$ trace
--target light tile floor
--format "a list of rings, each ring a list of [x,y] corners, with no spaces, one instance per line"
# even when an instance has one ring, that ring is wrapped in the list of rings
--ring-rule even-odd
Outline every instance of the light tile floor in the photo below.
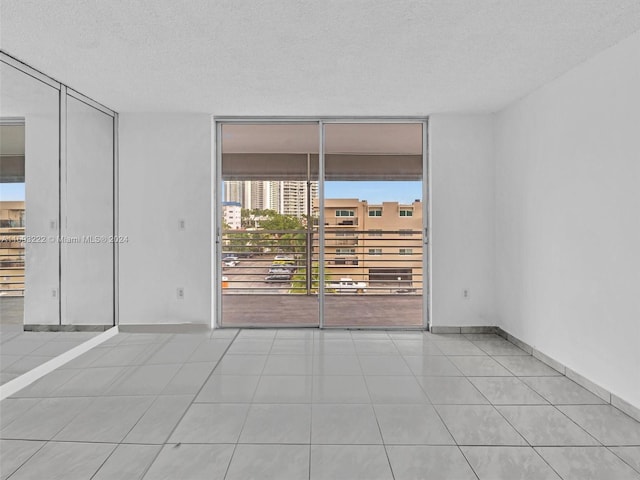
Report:
[[[9,381],[75,347],[101,332],[24,332],[22,324],[1,324],[0,329],[0,385]]]
[[[120,334],[0,403],[1,478],[20,479],[187,479],[311,479],[378,479],[515,480],[519,479],[640,480],[640,424],[503,339],[493,335],[437,335],[421,332],[282,330],[217,330],[210,334]]]

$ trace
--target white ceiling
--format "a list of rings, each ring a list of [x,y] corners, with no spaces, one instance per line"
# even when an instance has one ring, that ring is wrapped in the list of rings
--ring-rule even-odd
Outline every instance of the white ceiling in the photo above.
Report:
[[[213,113],[219,115],[423,115],[438,112],[478,112],[495,111],[640,29],[640,0],[270,0],[256,1],[222,0],[1,0],[1,49],[118,111],[176,111]]]

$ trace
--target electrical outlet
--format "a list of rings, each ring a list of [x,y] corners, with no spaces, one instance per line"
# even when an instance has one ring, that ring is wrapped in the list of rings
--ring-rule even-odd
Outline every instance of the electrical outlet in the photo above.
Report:
[[[470,297],[470,290],[468,288],[464,288],[466,289],[463,289],[462,294],[463,299],[468,300]]]
[[[51,294],[52,292],[52,297],[55,298],[57,297],[57,289],[53,288],[55,289],[52,289]]]
[[[179,222],[179,230],[185,230],[186,228],[186,223],[184,219],[180,219]]]
[[[182,287],[178,287],[177,290],[177,299],[179,300],[183,300],[184,298],[184,288]]]

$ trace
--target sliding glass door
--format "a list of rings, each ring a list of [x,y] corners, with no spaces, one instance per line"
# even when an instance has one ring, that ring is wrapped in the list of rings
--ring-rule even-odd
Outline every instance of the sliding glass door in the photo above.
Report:
[[[311,247],[317,230],[317,223],[313,216],[313,206],[318,200],[319,131],[317,122],[291,124],[225,124],[221,126],[221,172],[220,193],[221,207],[218,268],[221,280],[221,325],[228,326],[318,326],[318,260]]]
[[[346,123],[333,123],[324,125],[324,264],[325,268],[324,289],[324,326],[391,327],[419,327],[423,325],[422,305],[423,283],[423,223],[422,124]]]
[[[283,123],[221,122],[218,126],[218,186],[219,216],[217,272],[219,279],[219,324],[223,326],[294,326],[420,328],[425,326],[425,307],[427,242],[426,236],[425,123],[421,122],[319,122]]]

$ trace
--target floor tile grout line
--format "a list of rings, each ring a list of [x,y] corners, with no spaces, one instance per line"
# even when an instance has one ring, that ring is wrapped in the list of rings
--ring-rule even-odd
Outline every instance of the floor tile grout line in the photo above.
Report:
[[[431,398],[428,394],[426,390],[420,382],[414,373],[414,378],[417,383],[424,393],[426,397],[429,401],[431,406],[435,412],[439,419],[441,423],[442,423],[454,442],[455,445],[459,447],[457,440],[450,430],[448,426],[437,409]]]
[[[395,476],[389,455],[380,423],[373,401],[373,399],[369,387],[368,383],[364,374],[364,370],[360,361],[360,355],[357,354],[358,361],[363,372],[363,378],[367,391],[369,398],[369,403],[370,407],[373,411],[376,422],[380,436],[387,461],[390,469],[391,475],[393,480],[395,480]]]
[[[148,395],[149,397],[154,396],[154,399],[124,435],[121,441],[117,442],[115,447],[95,471],[91,478],[95,477],[95,476],[122,443],[123,440],[129,435],[142,419],[151,409],[161,396],[160,394],[156,395]],[[175,335],[173,334],[168,336],[168,337],[165,341],[157,343],[158,346],[150,352],[147,357],[147,361],[149,359],[163,347],[171,342]],[[146,353],[151,348],[146,348],[135,357],[136,360]],[[108,390],[115,382],[119,378],[118,374],[113,380],[106,389]],[[180,371],[180,367],[167,383],[167,386],[176,375]],[[100,398],[104,398],[107,395],[100,395]],[[127,396],[138,396],[136,395],[124,395]],[[158,454],[162,448],[162,447],[158,450]],[[156,345],[155,343],[149,345]],[[103,443],[101,442],[95,442],[98,443]],[[107,443],[111,442],[103,442]]]
[[[538,447],[531,446],[531,448],[536,454],[539,458],[541,458],[544,463],[549,466],[550,469],[555,473],[556,473],[561,480],[564,480],[564,477],[545,459],[543,455],[539,452]]]
[[[311,349],[312,353],[311,360],[311,394],[309,407],[310,409],[310,417],[309,440],[309,458],[308,475],[308,479],[311,480],[312,445],[313,435],[313,416],[314,412],[313,403],[314,385],[315,381],[314,370],[315,342],[312,338]]]
[[[194,395],[191,401],[171,430],[151,461],[140,475],[141,480],[145,477],[162,452],[168,444],[168,441],[184,418],[189,410],[194,404],[195,400],[211,377],[213,373],[224,357],[226,353],[239,335],[240,331],[238,331],[231,340],[226,348],[218,360],[207,377]]]
[[[559,374],[560,375],[540,376],[539,375],[533,376],[529,376],[519,377],[524,384],[550,403],[550,404],[555,405],[559,405],[563,406],[568,405],[612,405],[601,398],[580,385],[578,383],[567,377]],[[564,378],[572,383],[580,389],[584,390],[590,395],[594,397],[597,401],[597,403],[562,403],[554,402],[545,394],[539,391],[521,378],[531,378],[560,379]]]
[[[398,447],[430,446],[451,447],[477,447],[498,448],[505,447],[526,449],[533,448],[585,448],[589,449],[636,448],[640,447],[638,444],[609,446],[605,445],[583,444],[561,445],[553,444],[525,445],[512,443],[500,444],[468,443],[453,444],[449,443],[417,443],[408,442],[404,443],[386,443],[387,446]],[[32,442],[74,444],[141,446],[151,446],[162,447],[166,442],[159,443],[155,442],[137,442],[125,441],[121,442],[111,441],[67,440],[42,440],[18,438],[5,438],[1,440]],[[214,442],[188,441],[179,443],[183,445],[232,445],[236,443],[240,445],[297,445],[308,446],[309,442],[268,442],[264,441],[256,442],[240,442],[218,441]],[[311,445],[360,446],[382,446],[384,442],[378,443],[350,443],[320,442]],[[418,406],[417,404],[374,404],[378,406],[405,406],[409,405]],[[363,404],[347,404],[351,406],[368,406],[373,408],[373,405]],[[316,404],[320,406],[330,406],[343,404]],[[309,405],[307,404],[286,404],[291,405]]]
[[[91,475],[90,480],[92,480],[98,473],[106,463],[113,455],[116,450],[120,447],[121,443],[117,443],[101,464],[96,468],[95,472]]]
[[[456,447],[467,463],[469,467],[475,476],[477,480],[481,480],[479,475],[473,467],[467,456],[463,450],[462,449],[460,445],[456,445]]]
[[[422,389],[429,400],[433,409],[443,425],[451,437],[454,442],[456,447],[467,463],[467,464],[475,476],[479,480],[479,476],[469,461],[467,457],[462,450],[457,438],[453,434],[440,413],[436,407],[433,403],[431,398],[425,389],[415,376],[415,380]],[[467,377],[461,372],[463,376],[473,387],[477,389],[473,383],[469,381]],[[488,399],[478,390],[479,394],[484,398],[491,404],[490,400]],[[450,361],[445,353],[445,357],[457,368],[457,366]]]
[[[553,467],[540,453],[536,448],[536,446],[532,445],[529,441],[506,417],[492,402],[491,404],[498,413],[524,440],[527,444],[528,448],[531,448],[544,462],[546,464],[562,479],[562,476]],[[550,405],[512,405],[515,406],[521,407],[534,406],[541,406],[545,407],[550,406],[556,408],[556,406],[550,402]],[[588,434],[591,435],[586,430],[582,429]],[[501,406],[506,406],[504,405],[498,405]],[[545,400],[547,399],[543,397]]]
[[[21,468],[27,463],[39,452],[50,442],[47,441],[43,441],[43,444],[26,459],[16,468],[13,471],[13,472],[6,477],[6,480],[10,480],[11,477]],[[22,440],[25,441],[30,441],[28,440]]]
[[[436,413],[453,439],[460,453],[464,458],[469,466],[469,467],[478,480],[480,479],[480,477],[467,457],[462,449],[462,446],[459,444],[457,439],[452,434],[437,408],[433,407]],[[493,409],[497,411],[500,416],[504,417],[500,411],[496,407],[490,399],[485,396],[463,372],[461,372],[463,376],[489,403]],[[529,446],[529,448],[532,448],[526,438],[507,421],[506,417],[505,420],[514,430]],[[496,445],[487,445],[490,446],[498,446]],[[448,357],[447,355],[444,356]]]
[[[611,450],[612,446],[606,446],[605,444],[604,448],[605,448],[614,455],[626,464],[633,470],[640,474],[640,467],[636,467],[630,463],[618,454],[615,451]],[[626,445],[619,445],[615,447],[629,447]]]
[[[111,387],[119,381],[127,376],[127,372],[131,374],[141,366],[145,364],[135,365],[129,365],[98,367],[90,367],[93,363],[101,358],[100,356],[92,361],[90,365],[79,369],[80,370],[95,368],[116,368],[120,370],[104,388],[102,392],[99,396],[101,397],[106,396],[138,396],[136,395],[109,395],[108,392]],[[69,379],[52,392],[53,394],[70,382],[74,378],[80,375],[80,372]],[[82,395],[78,396],[72,395],[67,395],[60,398],[78,397],[87,398],[96,398],[96,395]],[[116,348],[120,343],[107,347],[111,350]],[[148,350],[151,345],[156,345],[156,342],[148,345],[144,350]],[[135,357],[134,361],[135,361],[145,352],[142,352]],[[157,345],[162,345],[169,340],[165,340]],[[129,371],[130,367],[134,370]],[[99,347],[97,345],[94,349]]]
[[[529,441],[524,435],[524,434],[519,431],[493,403],[491,403],[491,405],[494,409],[505,421],[526,443],[527,446],[532,447],[533,447]]]
[[[559,408],[558,409],[558,405],[551,403],[551,406],[561,413],[561,414],[592,438],[596,441],[598,445],[596,446],[605,446],[603,442],[602,442],[592,434],[584,427],[577,422]],[[562,406],[568,406],[566,405],[559,405]],[[576,405],[579,406],[585,406],[583,405]]]
[[[52,442],[56,442],[55,437],[59,434],[70,424],[83,412],[79,412],[74,415],[58,430],[50,437],[52,438],[40,440],[45,442],[42,447],[37,451],[39,451],[47,445]],[[26,461],[18,468],[22,468],[27,462]],[[12,476],[20,469],[16,469],[11,475]],[[94,402],[90,402],[85,408],[92,404]],[[42,402],[38,402],[34,406],[39,404]],[[26,440],[25,438],[20,440]],[[18,416],[21,417],[22,415]],[[34,456],[30,457],[31,458]]]
[[[228,474],[241,438],[243,432],[254,402],[255,396],[259,387],[268,359],[270,353],[273,347],[277,333],[277,331],[272,340],[263,365],[259,377],[250,401],[246,404],[247,408],[246,414],[235,443],[224,474],[223,479],[226,479]],[[229,349],[244,329],[240,328],[229,346]],[[220,361],[224,358],[228,350],[228,348],[221,358]],[[211,376],[213,375],[213,371]]]

